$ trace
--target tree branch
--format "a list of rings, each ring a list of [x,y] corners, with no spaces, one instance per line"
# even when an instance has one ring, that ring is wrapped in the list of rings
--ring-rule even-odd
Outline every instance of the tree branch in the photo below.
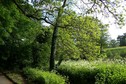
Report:
[[[104,6],[108,11],[109,12],[111,13],[116,20],[118,20],[114,13],[107,7],[109,6],[105,6],[107,5],[101,0],[100,0]]]
[[[53,26],[54,26],[56,25],[52,23],[54,22],[49,21],[49,19],[46,15],[43,19],[43,17],[36,17],[35,14],[26,14],[26,13],[15,0],[13,0],[13,2],[17,7],[26,17],[34,19],[40,21],[38,20],[42,20],[49,24]],[[63,25],[65,26],[58,25],[58,27],[62,28],[66,28],[67,27],[72,25]],[[64,0],[64,2],[62,6],[64,9],[66,2],[66,0]],[[39,9],[35,11],[35,13],[41,10],[39,10]],[[53,15],[51,14],[46,12],[46,14]]]
[[[63,9],[65,7],[66,3],[67,0],[64,0],[62,7]]]
[[[94,0],[94,2],[92,6],[91,5],[91,9],[90,7],[86,12],[86,14],[95,6],[96,2],[96,0]]]
[[[37,17],[33,15],[35,14],[26,14],[26,13],[15,0],[13,0],[14,3],[17,7],[26,17],[31,18],[38,20],[43,20],[47,23],[54,26],[55,25],[51,22],[47,20],[47,17],[43,18],[41,17]],[[36,10],[36,12],[35,13],[39,11],[41,10]]]

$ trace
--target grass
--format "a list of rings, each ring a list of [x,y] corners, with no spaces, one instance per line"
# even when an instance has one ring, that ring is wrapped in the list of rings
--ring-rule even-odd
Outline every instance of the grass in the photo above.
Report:
[[[104,50],[109,50],[120,49],[126,49],[126,46],[124,46],[120,47],[110,48],[108,48]]]

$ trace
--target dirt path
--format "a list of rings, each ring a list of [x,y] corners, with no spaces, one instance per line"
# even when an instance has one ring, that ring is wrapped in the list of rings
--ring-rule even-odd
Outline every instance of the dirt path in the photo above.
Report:
[[[5,77],[1,72],[0,74],[0,84],[13,84],[10,80]]]

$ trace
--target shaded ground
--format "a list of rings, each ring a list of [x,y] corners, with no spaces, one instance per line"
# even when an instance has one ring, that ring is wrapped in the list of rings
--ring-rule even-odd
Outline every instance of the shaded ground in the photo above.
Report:
[[[5,77],[1,72],[0,74],[0,84],[13,84],[10,80]]]
[[[8,72],[7,74],[6,72],[6,77],[10,79],[12,81],[13,81],[14,84],[27,84],[26,81],[26,79],[20,74],[22,73],[17,72],[19,73],[13,72]]]

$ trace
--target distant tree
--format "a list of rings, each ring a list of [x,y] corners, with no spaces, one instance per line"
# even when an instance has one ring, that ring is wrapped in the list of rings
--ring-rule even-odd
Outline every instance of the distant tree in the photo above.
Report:
[[[104,48],[107,48],[108,46],[108,41],[109,37],[108,32],[108,25],[106,24],[107,25],[100,24],[100,31],[101,33],[99,42],[100,46],[100,53],[102,53]]]
[[[119,46],[119,42],[117,40],[113,39],[111,41],[110,39],[109,46],[110,48],[117,47]]]
[[[122,34],[124,35],[119,35],[117,38],[118,42],[119,40],[120,46],[126,46],[126,33]]]

